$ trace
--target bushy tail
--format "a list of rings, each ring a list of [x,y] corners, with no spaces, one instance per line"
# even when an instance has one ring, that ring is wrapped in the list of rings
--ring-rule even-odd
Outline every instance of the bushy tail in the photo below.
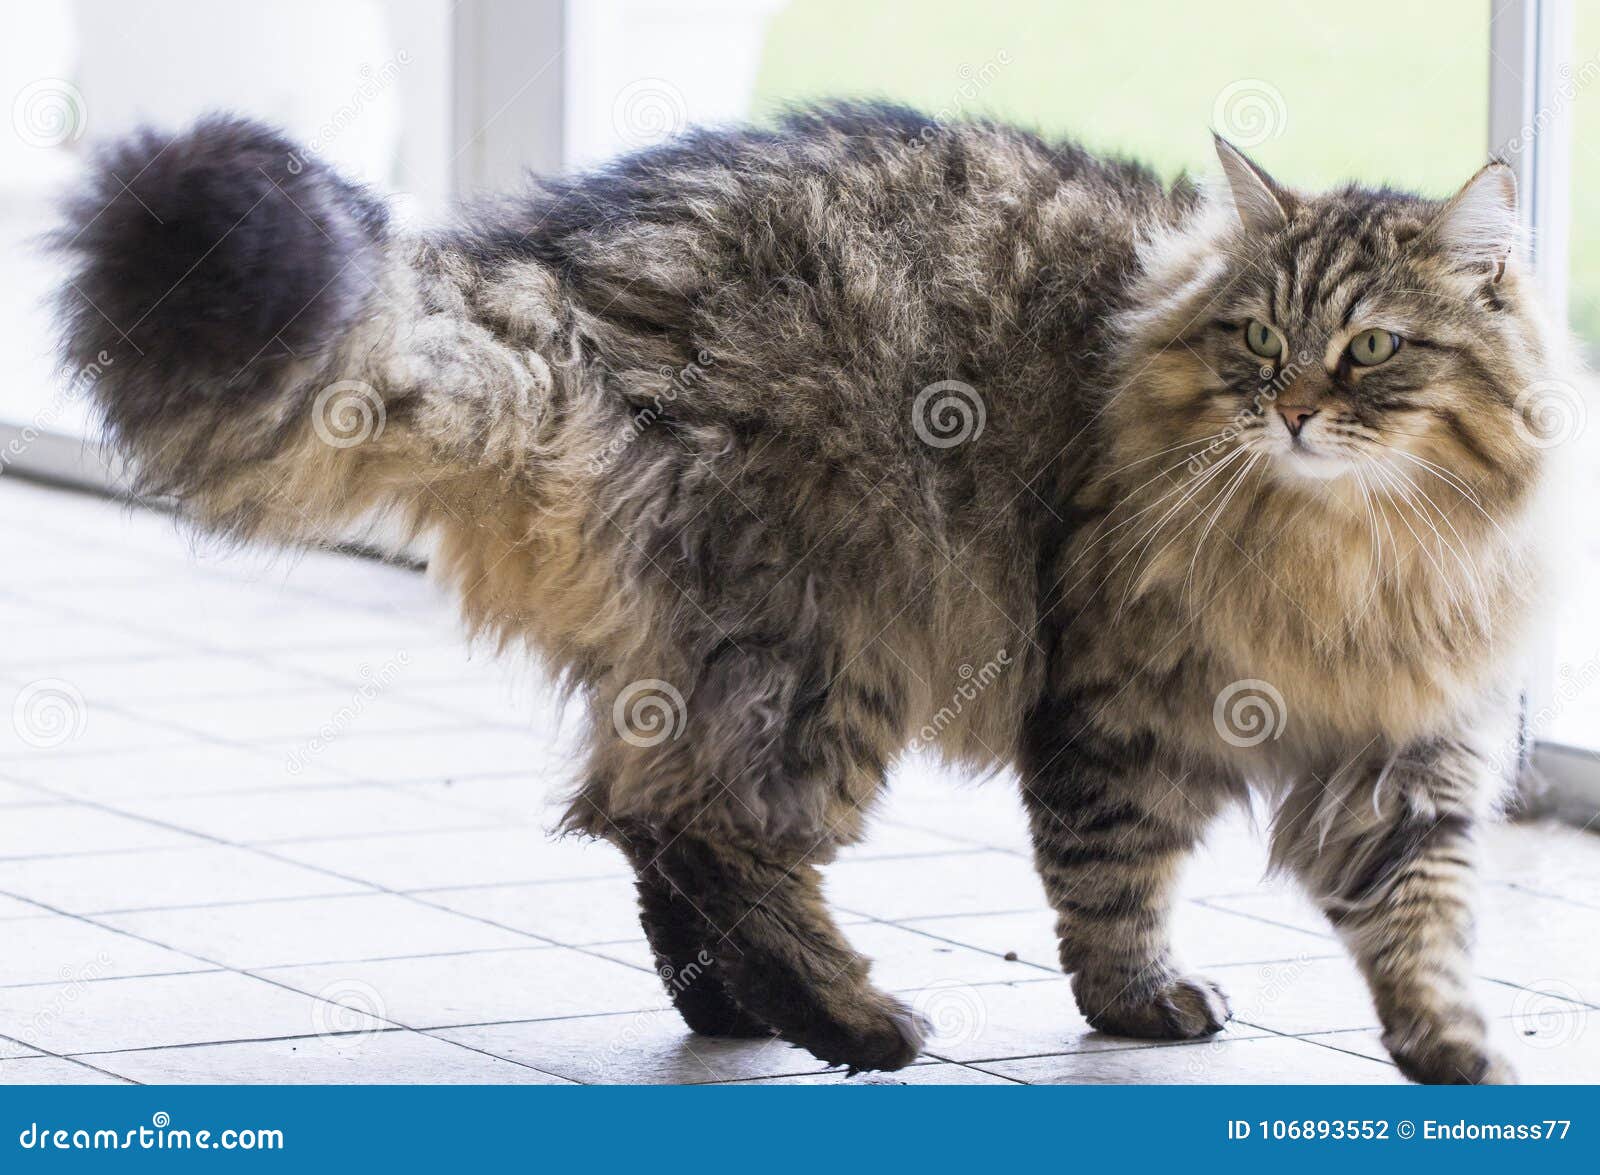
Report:
[[[424,246],[392,235],[383,203],[267,127],[234,116],[212,116],[174,139],[143,132],[103,150],[92,165],[88,182],[70,204],[56,244],[73,258],[73,271],[61,297],[64,365],[91,389],[113,448],[131,461],[135,485],[143,492],[175,496],[205,525],[239,535],[298,539],[328,535],[357,514],[416,488],[428,457],[415,451],[419,421],[450,396],[464,397],[464,384],[526,392],[531,378],[528,367],[458,311],[440,312],[441,299],[425,296]],[[452,420],[440,417],[438,433],[466,447],[473,436],[451,434]],[[517,405],[480,419],[517,419]]]
[[[65,359],[73,371],[112,355],[115,377],[101,381],[98,395],[108,423],[119,438],[191,399],[239,401],[269,393],[286,366],[318,357],[337,339],[379,278],[379,251],[387,230],[384,206],[269,128],[235,117],[214,115],[174,139],[145,131],[106,148],[94,162],[87,186],[71,201],[59,242],[79,263],[62,297],[66,320]]]

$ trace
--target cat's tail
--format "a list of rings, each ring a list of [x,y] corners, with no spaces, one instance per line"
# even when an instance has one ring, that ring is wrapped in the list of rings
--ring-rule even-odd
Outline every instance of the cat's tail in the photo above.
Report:
[[[427,243],[395,231],[382,201],[269,128],[238,117],[213,115],[174,139],[145,131],[107,147],[97,158],[55,241],[74,263],[61,297],[64,366],[100,410],[110,447],[128,459],[137,490],[176,498],[205,525],[239,536],[302,540],[336,535],[351,519],[378,507],[428,498],[421,488],[448,473],[461,460],[500,471],[529,453],[549,369],[501,344],[461,309],[461,297],[440,296],[440,268]]]

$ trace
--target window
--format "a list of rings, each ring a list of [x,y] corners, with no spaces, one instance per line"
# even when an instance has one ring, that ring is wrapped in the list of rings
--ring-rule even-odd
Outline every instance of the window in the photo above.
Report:
[[[8,365],[0,389],[0,472],[13,465],[56,477],[100,481],[107,472],[83,442],[94,434],[86,408],[54,374],[54,324],[48,300],[64,277],[59,264],[39,247],[40,238],[57,223],[56,196],[96,139],[125,133],[137,124],[175,131],[208,110],[229,109],[274,122],[347,172],[384,189],[411,193],[426,207],[442,207],[449,191],[449,15],[443,6],[407,5],[389,8],[372,0],[331,4],[302,0],[274,6],[233,5],[221,18],[209,0],[178,0],[153,6],[82,0],[72,5],[26,7],[7,14],[7,35],[0,43],[0,93],[10,120],[0,132],[0,248],[7,260],[0,283],[0,343]]]
[[[769,116],[786,101],[842,95],[894,98],[947,117],[984,112],[1079,140],[1091,148],[1133,154],[1170,176],[1185,168],[1208,174],[1214,167],[1208,122],[1286,182],[1315,188],[1351,178],[1390,182],[1438,194],[1452,192],[1484,162],[1487,140],[1488,22],[1485,8],[1461,9],[1454,20],[1441,22],[1439,6],[1415,0],[1358,0],[1332,7],[1320,0],[1296,0],[1268,5],[1240,0],[1192,5],[1140,0],[1111,4],[1042,4],[1026,0],[887,0],[867,6],[851,0],[796,0],[771,20],[756,88],[755,114]],[[1439,111],[1469,112],[1441,119]]]
[[[1571,516],[1567,573],[1575,589],[1555,626],[1554,646],[1546,665],[1547,691],[1533,714],[1534,736],[1549,742],[1586,751],[1600,750],[1600,617],[1584,597],[1600,572],[1600,530],[1578,508]],[[1581,4],[1571,14],[1570,57],[1554,64],[1553,92],[1546,100],[1553,113],[1565,122],[1570,145],[1570,178],[1557,176],[1567,207],[1578,213],[1593,203],[1589,195],[1600,182],[1600,153],[1594,138],[1600,131],[1600,5]],[[1591,369],[1600,361],[1600,226],[1592,216],[1573,214],[1564,222],[1567,314],[1576,339]],[[1600,493],[1600,409],[1587,386],[1573,396],[1552,403],[1552,430],[1559,430],[1578,502],[1588,504]],[[1594,760],[1569,756],[1554,769],[1569,779],[1578,763],[1587,775]]]

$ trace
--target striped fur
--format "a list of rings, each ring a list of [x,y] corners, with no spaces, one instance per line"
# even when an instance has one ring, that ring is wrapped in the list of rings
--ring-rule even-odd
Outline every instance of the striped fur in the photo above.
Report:
[[[147,137],[113,148],[63,236],[79,266],[66,300],[68,362],[113,354],[93,392],[147,492],[175,496],[202,526],[245,540],[316,541],[379,509],[433,539],[432,571],[458,593],[471,631],[530,651],[588,701],[593,717],[587,762],[565,824],[621,845],[637,867],[646,932],[691,1026],[738,1035],[770,1031],[851,1067],[898,1067],[917,1055],[922,1025],[876,988],[824,908],[815,867],[861,835],[890,765],[913,742],[980,770],[1017,765],[1073,988],[1091,1023],[1132,1036],[1193,1037],[1218,1030],[1227,1001],[1173,958],[1165,925],[1178,868],[1217,810],[1258,790],[1279,804],[1273,852],[1324,904],[1369,977],[1395,1055],[1418,1080],[1503,1079],[1467,997],[1471,832],[1496,795],[1491,734],[1511,722],[1516,658],[1541,572],[1533,518],[1545,461],[1527,433],[1521,390],[1569,371],[1512,244],[1508,181],[1491,168],[1449,203],[1355,187],[1315,197],[1288,191],[1221,144],[1228,185],[1207,192],[999,125],[937,122],[899,108],[845,105],[795,113],[775,129],[693,133],[581,177],[545,181],[443,234],[404,236],[371,199],[258,126],[213,119],[171,144]],[[1230,690],[1260,680],[1283,702],[1270,737],[1229,737]],[[1356,370],[1345,351],[1355,332],[1376,325],[1405,337],[1390,364]],[[964,396],[966,435],[930,441],[930,394]],[[1267,372],[1242,337],[1252,318],[1281,332],[1287,351]],[[1317,413],[1292,449],[1279,405]]]

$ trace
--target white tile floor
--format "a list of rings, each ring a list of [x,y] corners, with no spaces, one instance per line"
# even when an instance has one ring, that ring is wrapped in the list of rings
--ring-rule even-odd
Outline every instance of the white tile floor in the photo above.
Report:
[[[843,1075],[784,1045],[692,1038],[668,1009],[637,927],[627,872],[612,849],[546,838],[550,799],[568,778],[562,742],[572,736],[526,669],[467,658],[448,607],[417,574],[330,555],[265,560],[194,547],[165,517],[0,478],[6,568],[0,586],[0,732],[0,1082],[843,1082]],[[1242,824],[1224,827],[1191,871],[1179,934],[1186,956],[1229,988],[1238,1017],[1213,1043],[1155,1046],[1103,1037],[1087,1029],[1054,967],[1052,921],[1029,863],[1021,811],[1004,779],[971,788],[922,768],[901,771],[875,838],[829,869],[831,897],[882,985],[904,992],[938,1027],[925,1061],[899,1074],[853,1082],[1395,1082],[1361,984],[1317,914],[1282,888],[1260,882],[1262,850]],[[1551,826],[1495,829],[1484,918],[1483,993],[1501,1041],[1528,1081],[1600,1082],[1600,837]]]

